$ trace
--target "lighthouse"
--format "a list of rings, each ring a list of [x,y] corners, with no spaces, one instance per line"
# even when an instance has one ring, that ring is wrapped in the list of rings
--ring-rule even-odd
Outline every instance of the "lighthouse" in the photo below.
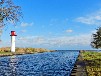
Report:
[[[15,32],[16,31],[11,31],[11,36],[10,34],[11,38],[11,52],[15,52],[15,36],[17,36]]]

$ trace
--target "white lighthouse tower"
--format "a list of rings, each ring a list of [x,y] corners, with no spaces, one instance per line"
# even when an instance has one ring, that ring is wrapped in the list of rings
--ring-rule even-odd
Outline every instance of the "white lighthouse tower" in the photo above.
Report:
[[[11,52],[15,52],[15,36],[17,36],[15,32],[16,31],[11,31],[11,36],[10,34],[11,38]]]

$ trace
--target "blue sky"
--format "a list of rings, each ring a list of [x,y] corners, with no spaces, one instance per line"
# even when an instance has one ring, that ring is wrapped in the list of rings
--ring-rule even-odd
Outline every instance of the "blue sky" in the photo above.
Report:
[[[18,22],[16,26],[12,26],[12,24],[8,24],[3,30],[3,32],[1,38],[2,41],[0,46],[2,47],[9,46],[11,45],[10,40],[10,32],[11,30],[15,30],[17,35],[18,35],[16,38],[16,47],[32,47],[39,48],[56,49],[60,49],[73,50],[88,49],[92,49],[90,45],[92,33],[96,32],[96,30],[94,30],[100,26],[101,26],[101,0],[13,0],[15,4],[21,6],[23,15],[23,18]]]

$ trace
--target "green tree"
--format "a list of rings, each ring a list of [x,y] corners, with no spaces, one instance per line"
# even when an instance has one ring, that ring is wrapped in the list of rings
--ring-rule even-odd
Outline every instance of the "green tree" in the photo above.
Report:
[[[100,27],[96,30],[98,31],[94,34],[92,34],[93,38],[91,44],[92,47],[97,49],[100,48],[101,48],[101,27]]]
[[[0,0],[0,37],[2,33],[2,28],[6,25],[8,24],[6,23],[12,23],[10,24],[16,25],[17,21],[18,23],[21,16],[22,17],[21,7],[19,6],[14,5],[13,1],[11,0]]]

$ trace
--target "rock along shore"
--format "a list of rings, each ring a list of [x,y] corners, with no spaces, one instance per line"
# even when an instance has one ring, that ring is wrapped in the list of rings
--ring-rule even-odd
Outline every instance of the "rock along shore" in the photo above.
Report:
[[[70,76],[89,76],[87,74],[85,62],[83,61],[82,52],[84,51],[80,51],[79,55],[74,66],[74,68],[73,68]]]

